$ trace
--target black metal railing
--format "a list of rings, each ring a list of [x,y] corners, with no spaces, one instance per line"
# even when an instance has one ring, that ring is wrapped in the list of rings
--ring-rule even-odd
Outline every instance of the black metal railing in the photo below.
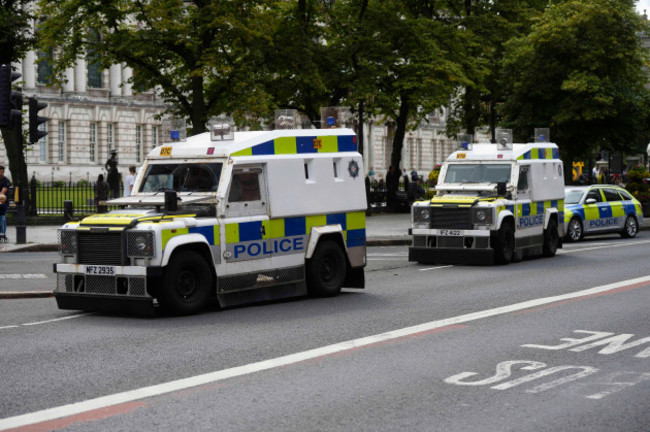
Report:
[[[72,204],[72,208],[75,214],[90,214],[98,212],[97,204],[98,198],[95,193],[95,189],[93,184],[86,181],[72,182],[39,182],[34,179],[30,183],[29,206],[31,215],[64,215],[68,209],[66,206]],[[108,210],[118,208],[117,206],[109,206]]]

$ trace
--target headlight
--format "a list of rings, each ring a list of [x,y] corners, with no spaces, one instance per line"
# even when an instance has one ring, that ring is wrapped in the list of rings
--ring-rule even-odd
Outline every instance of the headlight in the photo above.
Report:
[[[473,210],[473,223],[477,225],[491,225],[493,222],[492,213],[493,215],[493,209],[489,207],[475,207]]]
[[[77,234],[75,230],[63,230],[58,230],[58,235],[59,251],[61,255],[66,256],[74,256],[77,252]]]
[[[153,238],[153,232],[140,232],[137,231],[128,233],[128,257],[138,257],[142,258],[153,257],[155,252]]]
[[[414,224],[426,224],[428,225],[431,220],[431,213],[429,207],[413,207],[413,220]]]

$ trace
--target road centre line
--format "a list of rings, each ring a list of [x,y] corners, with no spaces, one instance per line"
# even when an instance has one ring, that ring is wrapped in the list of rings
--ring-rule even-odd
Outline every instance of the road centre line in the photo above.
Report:
[[[305,361],[397,339],[403,338],[446,327],[469,322],[572,299],[588,298],[595,295],[614,294],[625,290],[650,286],[650,275],[561,295],[536,299],[514,304],[430,322],[374,335],[346,341],[284,356],[168,382],[105,396],[16,416],[0,419],[0,431],[24,426],[33,425],[96,410],[104,409],[146,398],[157,396],[263,371],[294,364]]]
[[[560,249],[556,252],[559,254],[565,254],[579,252],[597,250],[607,248],[613,248],[627,246],[645,244],[650,243],[650,240],[642,240],[640,241],[629,241],[616,243],[612,243],[606,244],[602,246],[597,246],[581,248],[571,249]]]
[[[453,265],[446,265],[442,266],[432,267],[422,269],[418,269],[418,271],[426,271],[440,269],[446,268],[453,267]]]
[[[38,273],[36,274],[24,274],[18,273],[20,274],[0,274],[0,279],[47,279],[47,275]]]
[[[47,320],[36,322],[26,323],[20,325],[24,326],[30,326],[37,325],[54,322],[78,318],[83,316],[90,315],[91,311],[86,313],[81,313],[64,317]]]
[[[87,312],[85,313],[79,313],[63,317],[48,320],[33,322],[18,324],[13,325],[1,326],[0,329],[1,330],[5,329],[18,328],[22,326],[31,326],[49,323],[73,319],[81,317],[92,314],[92,312]]]

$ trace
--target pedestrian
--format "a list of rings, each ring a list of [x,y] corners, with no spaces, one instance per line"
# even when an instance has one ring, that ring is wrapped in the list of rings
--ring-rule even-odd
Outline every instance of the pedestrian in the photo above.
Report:
[[[124,192],[123,197],[127,197],[132,195],[135,178],[136,168],[135,166],[129,166],[129,174],[126,175],[124,181]]]
[[[605,184],[606,182],[606,177],[603,169],[601,168],[598,172],[597,178],[597,182],[600,184]]]
[[[425,195],[425,189],[421,186],[421,182],[419,178],[416,178],[415,181],[410,182],[408,186],[408,199],[410,203],[418,200]]]
[[[0,194],[0,242],[7,243],[6,230],[6,214],[8,207],[8,202],[6,194]]]
[[[109,186],[111,198],[118,198],[120,193],[119,189],[120,177],[117,167],[118,162],[117,159],[117,150],[111,150],[111,155],[105,164],[105,168],[106,168],[108,172],[107,177],[107,181]]]
[[[7,195],[11,182],[5,175],[5,167],[1,165],[0,166],[0,194]]]
[[[412,183],[413,182],[415,182],[419,177],[417,170],[414,168],[412,168],[410,174]]]
[[[400,175],[396,172],[395,167],[391,165],[386,176],[387,202],[387,206],[392,209],[395,210],[397,198],[397,193],[399,182]]]
[[[107,213],[107,208],[106,204],[99,204],[108,200],[109,192],[109,187],[108,183],[104,179],[103,174],[99,174],[96,182],[94,186],[95,199],[95,207],[97,213]]]

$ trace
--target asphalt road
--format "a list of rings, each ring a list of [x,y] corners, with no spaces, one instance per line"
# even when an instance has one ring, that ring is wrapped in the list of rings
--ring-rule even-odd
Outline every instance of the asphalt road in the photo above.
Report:
[[[407,247],[370,247],[365,290],[349,290],[331,299],[302,299],[223,310],[211,310],[198,316],[141,318],[57,311],[54,299],[0,300],[0,378],[0,430],[31,424],[37,430],[155,430],[302,431],[306,430],[539,431],[648,431],[650,423],[650,319],[650,271],[647,262],[650,234],[642,232],[636,239],[624,240],[617,236],[599,237],[565,247],[555,258],[529,260],[501,267],[427,266],[406,262]],[[51,263],[56,253],[3,254],[2,274],[10,261],[12,274],[43,274],[47,277],[12,278],[13,287],[42,287],[52,283]]]

